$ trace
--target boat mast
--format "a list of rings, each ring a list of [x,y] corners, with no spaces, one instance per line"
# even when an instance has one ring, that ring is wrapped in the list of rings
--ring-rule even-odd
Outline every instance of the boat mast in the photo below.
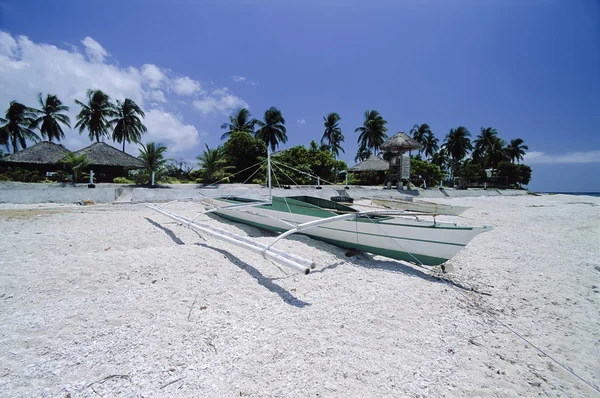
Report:
[[[272,196],[271,189],[272,191],[271,178],[271,157],[270,159],[271,153],[270,149],[267,144],[267,152],[268,156],[267,161],[267,176],[268,180],[269,196],[269,202],[272,202]]]

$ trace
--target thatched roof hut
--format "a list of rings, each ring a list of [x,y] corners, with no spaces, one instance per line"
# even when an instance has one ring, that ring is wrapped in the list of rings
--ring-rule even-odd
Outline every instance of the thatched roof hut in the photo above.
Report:
[[[103,142],[98,142],[75,152],[76,155],[80,155],[85,154],[88,163],[92,169],[95,166],[115,167],[126,168],[143,168],[144,164],[141,160],[117,149]]]
[[[60,162],[70,151],[63,147],[62,145],[45,141],[43,141],[22,150],[3,159],[3,162],[21,167],[23,165],[44,165],[53,166],[61,163]]]
[[[362,172],[383,171],[387,171],[389,167],[389,163],[386,161],[376,156],[372,156],[367,159],[357,164],[349,169],[349,171],[354,172]]]
[[[403,132],[399,132],[387,140],[381,145],[381,149],[397,153],[402,153],[411,150],[418,150],[422,146],[409,136]]]

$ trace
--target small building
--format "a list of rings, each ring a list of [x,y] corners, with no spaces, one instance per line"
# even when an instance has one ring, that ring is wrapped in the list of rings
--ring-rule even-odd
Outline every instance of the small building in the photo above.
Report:
[[[357,174],[360,184],[377,185],[383,183],[387,172],[390,166],[389,162],[376,156],[372,156],[350,168],[349,171]]]
[[[137,169],[145,167],[143,162],[139,159],[113,147],[103,142],[98,142],[75,152],[76,155],[85,155],[88,163],[85,170],[93,170],[96,182],[113,182],[114,177],[126,177],[129,170],[133,169]]]
[[[397,183],[399,190],[403,181],[410,182],[410,150],[419,150],[422,146],[409,136],[403,132],[399,132],[388,139],[381,145],[381,149],[392,154],[392,155],[389,165],[389,171],[384,182],[390,186]]]
[[[34,170],[39,172],[41,178],[45,178],[55,172],[64,170],[64,166],[61,161],[70,151],[61,145],[51,142],[43,141],[35,144],[18,152],[8,156],[0,162],[5,167],[16,167],[29,170]]]

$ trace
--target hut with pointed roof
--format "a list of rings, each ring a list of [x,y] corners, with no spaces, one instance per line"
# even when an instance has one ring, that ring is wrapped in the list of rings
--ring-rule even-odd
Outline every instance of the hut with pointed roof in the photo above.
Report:
[[[403,181],[410,181],[410,151],[420,149],[421,145],[409,136],[403,132],[399,132],[387,140],[381,145],[381,149],[392,154],[387,175],[384,182],[390,186],[393,184],[399,184]]]
[[[40,178],[44,178],[54,172],[64,170],[64,166],[61,161],[70,151],[61,145],[52,142],[42,141],[4,158],[0,163],[4,167],[16,167],[39,172]]]
[[[88,163],[87,169],[93,170],[97,182],[113,182],[114,177],[126,177],[128,170],[143,168],[144,164],[140,159],[121,151],[103,142],[98,142],[75,152],[76,155],[85,155]]]

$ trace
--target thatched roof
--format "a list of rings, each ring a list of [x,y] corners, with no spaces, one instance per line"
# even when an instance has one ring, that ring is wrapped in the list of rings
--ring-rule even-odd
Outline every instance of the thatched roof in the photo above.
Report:
[[[74,153],[77,155],[85,154],[88,162],[92,166],[96,165],[101,166],[115,166],[135,168],[141,168],[145,166],[142,161],[103,142],[99,142],[79,150]]]
[[[28,164],[41,164],[52,165],[60,163],[60,160],[64,158],[70,151],[65,148],[61,145],[46,141],[42,141],[33,145],[5,158],[3,161],[8,162]]]
[[[387,140],[381,145],[381,149],[390,151],[395,152],[404,152],[410,150],[416,150],[421,148],[421,145],[409,136],[403,132],[399,132]]]
[[[350,168],[349,171],[355,172],[372,171],[384,171],[389,169],[389,162],[382,159],[376,156],[372,156],[367,159]]]

